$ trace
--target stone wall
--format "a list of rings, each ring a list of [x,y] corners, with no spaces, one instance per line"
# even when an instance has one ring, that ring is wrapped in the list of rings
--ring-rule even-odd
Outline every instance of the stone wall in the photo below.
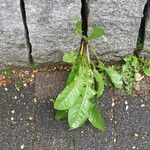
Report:
[[[81,4],[80,0],[35,0],[37,1],[29,0],[24,0],[25,2],[27,18],[27,23],[29,30],[29,35],[33,50],[33,56],[35,61],[39,63],[46,62],[57,62],[61,61],[62,54],[67,51],[76,50],[79,46],[80,42],[80,38],[75,35],[74,28],[74,23],[77,17],[80,17]],[[90,15],[89,18],[89,27],[96,25],[102,26],[106,29],[106,34],[102,38],[91,43],[91,45],[96,46],[100,54],[107,60],[117,60],[121,59],[125,55],[133,53],[136,43],[141,20],[143,16],[143,10],[147,0],[89,0]],[[24,33],[24,28],[20,8],[20,0],[1,0],[0,9],[0,67],[3,67],[7,65],[12,65],[23,66],[27,65],[28,53],[26,45]],[[147,32],[145,51],[144,53],[149,53],[150,48],[148,39],[150,39],[150,26],[148,26]]]

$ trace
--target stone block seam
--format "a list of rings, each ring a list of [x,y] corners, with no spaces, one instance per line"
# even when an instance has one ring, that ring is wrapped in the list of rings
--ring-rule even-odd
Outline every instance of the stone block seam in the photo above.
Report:
[[[147,0],[147,4],[146,2],[143,12],[143,17],[141,18],[141,22],[138,35],[136,47],[134,53],[135,55],[139,56],[144,47],[145,35],[147,23],[149,19],[150,13],[150,0]],[[32,54],[32,45],[30,41],[30,36],[28,28],[26,13],[25,2],[24,0],[20,0],[20,7],[22,18],[23,23],[24,27],[26,43],[28,52],[28,60],[30,64],[34,63],[34,60]],[[88,30],[88,23],[89,7],[89,0],[81,0],[81,11],[82,27],[82,35],[87,36]]]

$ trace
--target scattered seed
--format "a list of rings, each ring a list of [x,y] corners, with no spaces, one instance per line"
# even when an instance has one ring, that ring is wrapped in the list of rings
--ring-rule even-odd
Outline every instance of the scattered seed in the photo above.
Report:
[[[115,105],[114,100],[112,103],[112,107],[116,106]]]
[[[24,83],[23,86],[26,87],[27,87],[27,83]]]
[[[51,98],[50,101],[53,102],[54,102],[54,99]]]
[[[140,136],[136,133],[133,135],[136,137]]]
[[[65,67],[64,66],[64,70],[67,70],[69,68]]]
[[[36,76],[33,74],[30,76],[33,78]]]
[[[115,137],[113,141],[115,144],[117,140]]]
[[[17,96],[14,96],[14,99],[17,99]]]
[[[33,99],[34,103],[38,103],[37,102],[36,98]]]
[[[8,91],[8,88],[5,88],[5,91]]]
[[[128,103],[128,101],[125,101],[126,106]]]
[[[127,104],[126,107],[126,112],[128,110],[129,106]]]
[[[11,121],[15,120],[13,119],[15,118],[11,117]]]
[[[135,145],[134,147],[133,145],[132,149],[136,149]]]
[[[81,134],[85,133],[83,132],[85,131],[81,131]]]
[[[22,146],[21,144],[21,149],[24,149],[25,148],[24,143]]]
[[[145,107],[145,104],[141,104],[141,107]]]
[[[33,120],[33,117],[29,117],[29,121]]]
[[[16,86],[16,90],[19,91],[21,90]]]
[[[15,112],[15,110],[12,110],[11,113],[14,114]]]
[[[24,95],[23,94],[19,95],[24,98]]]

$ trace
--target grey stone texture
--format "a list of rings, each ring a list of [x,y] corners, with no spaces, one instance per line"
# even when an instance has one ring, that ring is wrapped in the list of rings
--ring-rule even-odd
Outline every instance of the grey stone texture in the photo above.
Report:
[[[36,62],[40,63],[47,62],[60,62],[63,54],[68,51],[75,50],[79,47],[80,42],[80,38],[75,35],[74,28],[74,23],[77,17],[80,17],[81,4],[80,0],[47,0],[49,1],[41,0],[25,0],[26,9],[27,17],[27,22],[30,34],[30,40],[32,44],[33,48],[33,56]],[[97,47],[99,53],[107,60],[116,60],[120,59],[124,55],[132,53],[135,47],[139,28],[144,6],[147,0],[104,0],[89,0],[90,18],[89,22],[90,28],[94,25],[104,26],[106,33],[104,37],[90,44]],[[27,65],[28,52],[26,48],[24,33],[24,29],[19,4],[20,0],[1,0],[0,11],[0,67],[4,67],[6,65],[13,65],[22,66]],[[147,47],[145,52],[149,51],[149,47]]]
[[[150,58],[150,3],[149,1],[149,6],[148,10],[147,21],[146,31],[145,38],[144,50],[142,51],[142,55],[146,57]]]
[[[141,21],[141,19],[143,16],[143,10],[147,0],[127,0],[129,1],[123,0],[91,0],[90,3],[90,26],[99,25],[105,28],[106,32],[106,33],[101,40],[97,40],[94,45],[96,45],[97,48],[100,53],[104,56],[105,60],[117,60],[124,56],[128,54],[132,54],[136,46],[137,36],[138,38],[138,33]]]
[[[27,61],[27,52],[25,44],[24,30],[21,16],[19,4],[19,0],[1,0],[0,3],[1,3],[0,6],[0,67],[4,66],[5,65],[25,65]]]

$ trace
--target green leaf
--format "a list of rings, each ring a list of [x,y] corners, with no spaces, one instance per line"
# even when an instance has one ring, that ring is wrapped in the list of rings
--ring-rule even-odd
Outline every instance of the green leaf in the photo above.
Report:
[[[96,39],[104,35],[104,29],[100,27],[96,26],[93,28],[93,29],[92,33],[87,37],[85,38],[84,36],[85,40],[87,40],[88,41]]]
[[[55,118],[56,120],[60,120],[65,118],[67,116],[68,112],[67,110],[57,110],[56,115],[55,113]]]
[[[73,106],[74,107],[70,108],[68,115],[68,120],[70,128],[73,129],[80,127],[87,119],[89,110],[93,107],[93,105],[90,101],[90,100],[96,93],[90,86],[86,86],[86,88],[83,88],[83,91],[81,91],[82,94],[78,100]]]
[[[102,74],[100,74],[97,70],[93,71],[95,72],[95,79],[98,85],[97,93],[97,97],[99,97],[103,94],[104,88],[104,82]]]
[[[11,76],[13,73],[13,71],[11,67],[7,67],[3,69],[2,70],[2,74],[5,76]]]
[[[66,53],[63,57],[63,61],[68,63],[72,63],[75,62],[76,59],[78,54],[77,52],[68,52],[70,53]]]
[[[82,32],[82,22],[81,21],[77,21],[75,24],[75,29],[76,33],[81,34]]]
[[[78,75],[79,70],[80,66],[80,65],[82,62],[82,56],[80,55],[79,54],[75,61],[72,67],[71,71],[68,76],[66,84],[69,85],[74,79],[76,75]]]
[[[121,89],[123,85],[123,83],[122,78],[120,74],[112,68],[105,68],[106,73],[107,73],[115,87],[119,89]]]
[[[132,60],[131,63],[134,68],[134,69],[138,69],[140,66],[139,62],[137,58],[138,57],[132,56]]]
[[[101,131],[105,131],[106,130],[104,121],[101,114],[96,107],[95,105],[91,110],[88,117],[89,120],[93,126],[101,130]]]
[[[76,76],[76,77],[73,82],[72,81],[69,85],[68,84],[65,88],[58,96],[56,99],[55,103],[54,104],[54,108],[60,110],[66,110],[72,107],[73,105],[77,100],[80,95],[82,87],[83,87],[83,80],[80,76]]]
[[[150,67],[148,68],[144,68],[143,71],[144,71],[145,75],[150,76]]]

